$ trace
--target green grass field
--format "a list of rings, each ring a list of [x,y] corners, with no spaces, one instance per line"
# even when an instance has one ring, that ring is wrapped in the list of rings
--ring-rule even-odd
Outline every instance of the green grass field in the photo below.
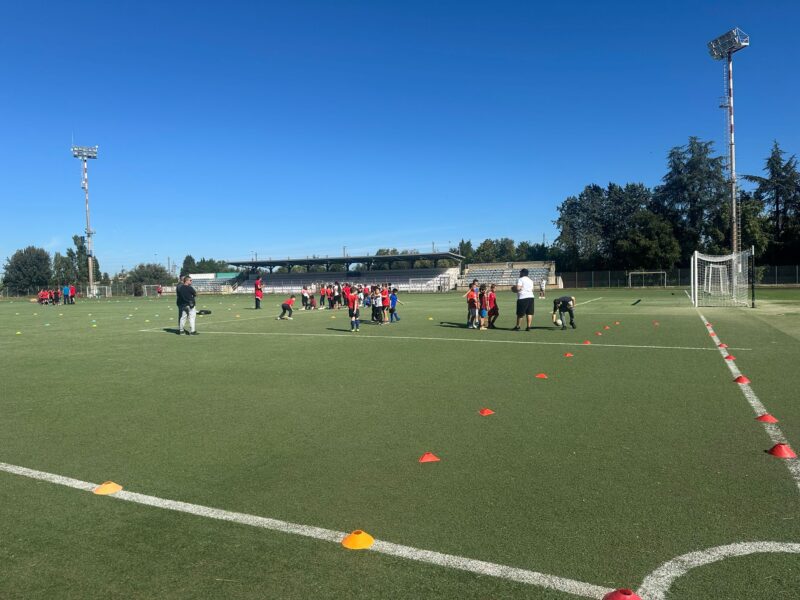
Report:
[[[294,321],[275,321],[277,297],[265,298],[265,310],[253,311],[250,297],[202,297],[198,306],[214,314],[198,318],[199,337],[179,336],[164,330],[176,326],[175,301],[120,298],[52,308],[8,299],[0,302],[1,395],[0,462],[90,482],[113,480],[131,492],[337,531],[365,530],[381,541],[527,570],[606,588],[637,587],[660,565],[687,553],[740,542],[800,543],[800,499],[796,463],[766,455],[772,443],[684,291],[579,290],[576,330],[558,331],[548,323],[551,300],[538,301],[534,332],[512,332],[513,296],[501,296],[500,331],[465,330],[465,304],[460,294],[405,295],[401,323],[380,327],[367,324],[351,335],[346,311],[296,312]],[[0,598],[513,598],[567,600],[581,595],[371,551],[348,551],[336,543],[124,501],[0,471]],[[800,452],[800,405],[797,392],[800,360],[800,290],[760,291],[757,309],[701,309],[790,443]],[[670,585],[666,599],[800,598],[800,553],[753,553],[693,569]],[[419,456],[433,451],[442,462],[419,465]],[[484,406],[496,412],[487,418],[477,414]]]

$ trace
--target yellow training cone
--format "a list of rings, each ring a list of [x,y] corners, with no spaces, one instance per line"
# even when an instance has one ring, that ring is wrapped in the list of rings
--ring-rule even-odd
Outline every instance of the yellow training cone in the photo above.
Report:
[[[93,493],[97,495],[109,495],[114,494],[122,490],[122,486],[114,482],[110,481],[106,481],[94,489]]]
[[[356,530],[349,534],[342,540],[342,544],[344,547],[352,550],[367,549],[373,545],[374,539],[371,535],[361,530]]]
[[[428,320],[433,320],[433,317],[428,317]]]

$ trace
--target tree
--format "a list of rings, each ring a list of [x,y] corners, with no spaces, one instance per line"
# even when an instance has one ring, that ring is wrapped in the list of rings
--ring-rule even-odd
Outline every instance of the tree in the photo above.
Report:
[[[665,270],[673,268],[680,257],[680,247],[674,235],[672,227],[662,216],[656,214],[645,208],[640,208],[626,223],[626,235],[615,242],[615,251],[624,261],[628,269],[656,269]]]
[[[196,264],[194,273],[208,273],[225,272],[230,268],[227,262],[215,260],[211,258],[207,259],[203,257]]]
[[[728,201],[729,187],[724,168],[724,158],[713,156],[713,142],[704,142],[695,137],[690,137],[687,145],[672,148],[668,154],[668,173],[662,178],[663,183],[654,190],[654,210],[672,224],[675,235],[681,247],[681,262],[687,265],[694,250],[708,251],[717,246],[722,232],[720,216],[724,206]]]
[[[473,258],[474,252],[472,244],[470,240],[466,241],[462,239],[459,243],[458,247],[452,248],[449,250],[452,252],[460,255],[464,257],[464,262],[467,263],[473,262]]]
[[[180,272],[181,277],[194,273],[198,272],[197,267],[195,260],[192,255],[187,255],[184,259]]]
[[[141,295],[143,285],[155,285],[173,281],[173,278],[162,265],[154,263],[149,263],[138,265],[129,271],[125,283],[133,285],[134,295]]]
[[[64,284],[76,282],[78,279],[76,265],[69,257],[56,252],[53,257],[52,276],[52,281],[53,285],[63,286]]]
[[[473,262],[482,263],[491,263],[496,261],[496,247],[494,241],[487,238],[478,246],[473,255]]]
[[[3,283],[7,287],[19,290],[30,288],[46,288],[52,279],[52,273],[49,255],[45,249],[29,246],[24,249],[16,251],[6,262]]]

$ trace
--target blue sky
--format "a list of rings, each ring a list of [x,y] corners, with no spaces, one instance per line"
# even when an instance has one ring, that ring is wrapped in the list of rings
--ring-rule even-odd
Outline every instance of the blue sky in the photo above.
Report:
[[[737,25],[752,36],[752,45],[735,58],[738,171],[760,172],[774,138],[790,153],[800,153],[796,33],[800,4],[789,2],[625,2],[317,1],[288,2],[3,2],[0,23],[0,113],[2,117],[0,259],[29,244],[62,252],[85,226],[79,162],[70,156],[69,143],[100,146],[100,159],[89,164],[95,252],[105,272],[187,255],[230,259],[272,256],[369,252],[381,247],[444,249],[461,238],[553,239],[557,204],[587,184],[636,181],[655,186],[665,171],[665,153],[692,135],[714,140],[724,152],[724,113],[716,106],[723,91],[723,67],[708,56],[705,42]]]

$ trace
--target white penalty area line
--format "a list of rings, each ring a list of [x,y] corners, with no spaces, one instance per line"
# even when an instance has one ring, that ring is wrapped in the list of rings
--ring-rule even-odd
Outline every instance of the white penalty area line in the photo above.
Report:
[[[746,399],[757,416],[767,413],[768,411],[753,390],[750,384],[737,384]],[[784,444],[788,443],[786,438],[777,424],[771,423],[761,423],[773,444]],[[796,459],[780,459],[784,461],[795,483],[800,491],[800,460]],[[706,327],[710,330],[711,336],[723,358],[729,355],[729,351],[733,348],[722,348],[718,345],[722,342],[711,326]],[[742,374],[734,360],[724,360],[735,380]],[[698,314],[704,324],[708,324],[708,320],[698,310]]]
[[[613,589],[579,581],[508,566],[376,540],[369,551],[468,572],[551,589],[590,599],[601,599]],[[343,532],[242,513],[234,512],[122,490],[112,495],[111,498],[157,508],[185,513],[197,516],[301,536],[339,544],[347,534]],[[9,473],[89,492],[96,488],[97,484],[0,462],[0,470]]]
[[[603,297],[596,297],[598,298],[593,298],[593,299],[582,302],[576,303],[575,306],[583,305],[599,300],[603,299]]]
[[[702,347],[613,344],[596,344],[586,345],[581,342],[550,342],[542,341],[475,339],[461,338],[383,335],[354,335],[348,332],[338,333],[271,332],[245,332],[223,331],[211,331],[204,329],[201,335],[278,336],[301,337],[328,337],[348,339],[412,340],[427,341],[508,344],[537,345],[574,346],[598,348],[621,348],[671,350],[711,351],[716,348]],[[142,333],[164,333],[163,327],[138,330]],[[751,348],[730,348],[739,351],[747,351]]]

